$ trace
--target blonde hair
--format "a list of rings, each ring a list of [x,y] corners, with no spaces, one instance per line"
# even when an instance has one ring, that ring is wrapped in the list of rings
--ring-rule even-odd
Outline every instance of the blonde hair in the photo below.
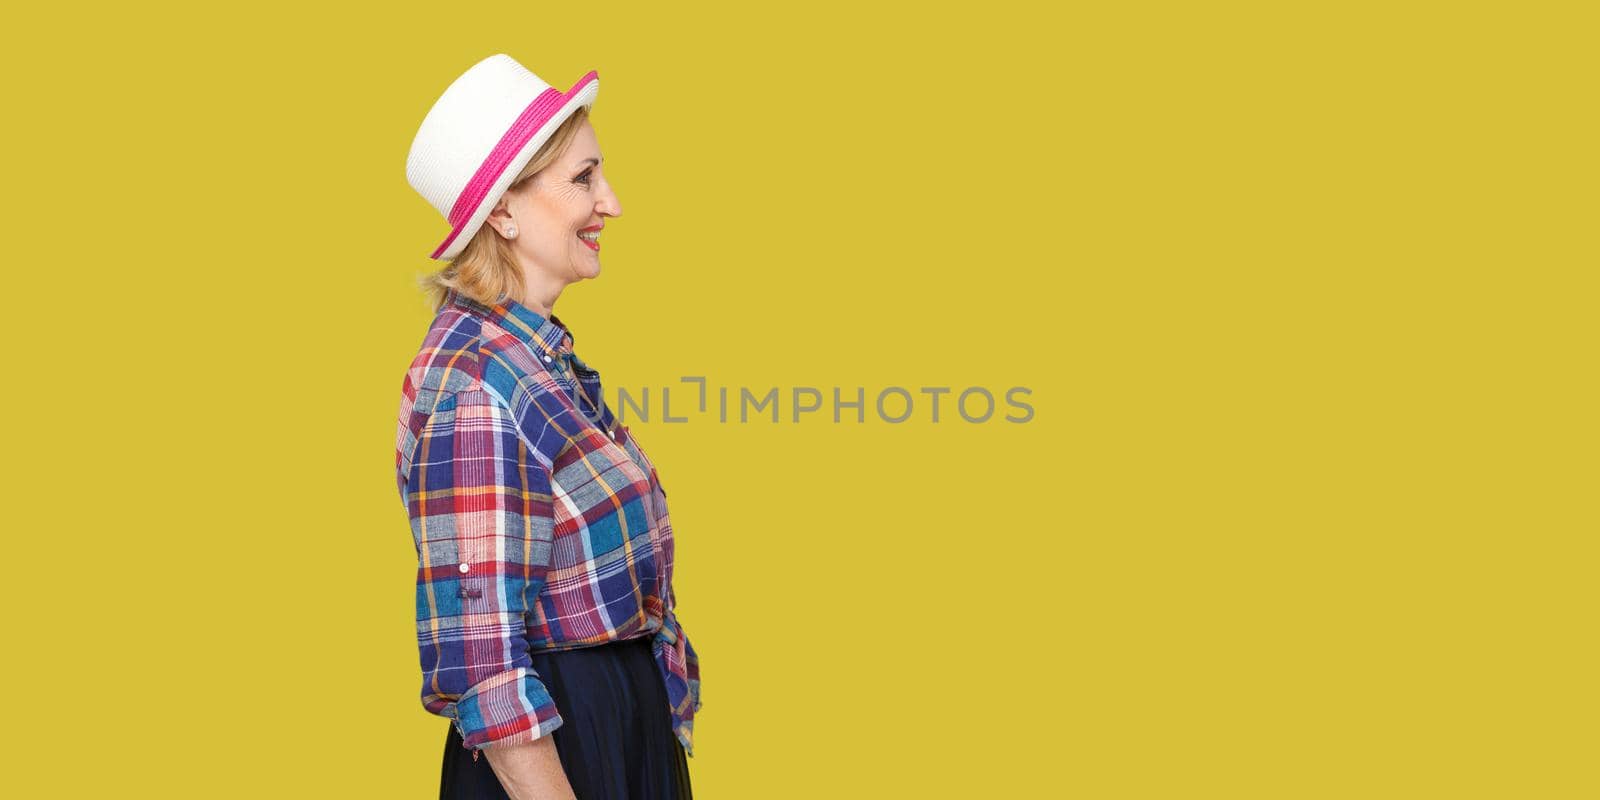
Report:
[[[484,223],[461,252],[445,267],[420,279],[419,287],[431,293],[435,313],[443,307],[449,290],[454,290],[485,305],[496,305],[511,297],[520,298],[525,290],[522,274],[509,241],[499,235],[491,225]],[[588,107],[580,105],[555,131],[517,175],[507,189],[507,194],[522,189],[534,175],[556,160],[565,151],[588,116]]]

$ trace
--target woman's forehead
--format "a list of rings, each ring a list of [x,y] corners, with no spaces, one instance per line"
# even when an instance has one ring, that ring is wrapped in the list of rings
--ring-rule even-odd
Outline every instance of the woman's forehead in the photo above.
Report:
[[[593,158],[598,162],[603,162],[603,158],[591,123],[586,119],[579,128],[560,160],[568,164],[577,164]]]

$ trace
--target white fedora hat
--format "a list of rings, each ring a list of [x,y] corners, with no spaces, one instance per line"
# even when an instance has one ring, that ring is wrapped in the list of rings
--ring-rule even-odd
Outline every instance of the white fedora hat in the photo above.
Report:
[[[559,126],[580,106],[592,106],[598,94],[598,74],[591,70],[564,92],[551,86],[506,54],[496,54],[475,64],[447,87],[423,120],[411,145],[406,166],[408,183],[448,220],[452,231],[429,257],[445,261],[458,255],[477,232],[510,183]]]

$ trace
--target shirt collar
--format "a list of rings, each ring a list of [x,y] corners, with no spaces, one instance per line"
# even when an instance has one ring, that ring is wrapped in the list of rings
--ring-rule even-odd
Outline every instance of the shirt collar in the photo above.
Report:
[[[496,305],[484,305],[455,290],[450,290],[450,304],[488,320],[544,354],[552,356],[564,356],[573,352],[574,335],[553,313],[548,319],[515,300],[509,298]]]

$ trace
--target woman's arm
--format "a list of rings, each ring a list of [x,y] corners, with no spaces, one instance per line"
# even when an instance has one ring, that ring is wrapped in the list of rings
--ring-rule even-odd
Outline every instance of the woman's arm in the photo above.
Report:
[[[418,558],[416,605],[423,702],[428,711],[452,719],[467,749],[532,742],[547,737],[563,723],[558,710],[531,661],[526,619],[547,577],[553,534],[553,511],[548,459],[523,442],[514,415],[483,388],[458,390],[433,406],[415,441],[405,489]]]
[[[577,800],[559,761],[557,751],[551,736],[545,736],[530,742],[490,746],[483,750],[500,783],[512,800]]]

